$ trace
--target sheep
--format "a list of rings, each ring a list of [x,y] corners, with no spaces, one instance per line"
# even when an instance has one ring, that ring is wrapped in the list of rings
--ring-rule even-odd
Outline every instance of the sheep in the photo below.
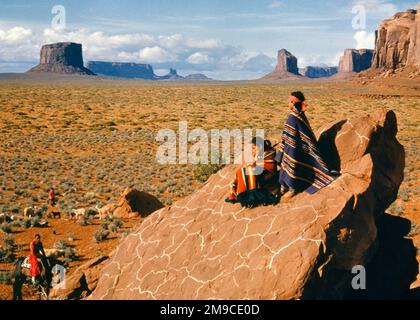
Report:
[[[85,215],[86,214],[86,210],[85,208],[81,208],[79,209],[74,209],[72,213],[72,217],[73,217],[77,220],[81,217]]]
[[[47,258],[51,258],[55,260],[56,260],[61,257],[65,256],[65,251],[61,249],[45,249],[45,254]]]
[[[100,208],[97,206],[95,206],[95,208],[97,211],[99,215],[99,220],[101,220],[105,217],[109,215],[112,215],[114,206],[110,205],[103,206],[105,207]]]
[[[34,214],[37,216],[42,217],[43,208],[39,206],[34,206]]]
[[[33,218],[31,217],[35,216],[35,209],[32,207],[26,207],[24,210],[24,218]]]

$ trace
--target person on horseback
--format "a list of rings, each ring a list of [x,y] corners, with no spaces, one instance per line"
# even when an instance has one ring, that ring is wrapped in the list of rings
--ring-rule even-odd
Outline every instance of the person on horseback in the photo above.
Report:
[[[41,272],[39,262],[41,262],[44,268],[48,268],[48,263],[43,246],[42,242],[41,241],[41,236],[37,233],[32,241],[31,240],[30,247],[30,254],[29,258],[30,266],[30,273],[32,278],[32,282],[35,286],[36,282],[36,279],[40,276]]]

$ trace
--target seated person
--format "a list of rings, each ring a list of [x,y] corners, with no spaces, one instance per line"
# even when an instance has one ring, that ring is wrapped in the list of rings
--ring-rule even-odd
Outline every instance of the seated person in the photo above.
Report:
[[[276,160],[279,165],[279,183],[281,187],[280,194],[281,196],[287,193],[291,196],[295,195],[299,192],[305,191],[311,194],[316,192],[334,181],[338,173],[334,171],[329,170],[319,149],[317,140],[305,115],[305,98],[302,92],[292,92],[289,102],[291,111],[286,122],[282,137],[281,144],[277,155]]]
[[[231,186],[230,196],[225,199],[226,202],[235,203],[239,202],[242,206],[249,207],[255,206],[259,204],[267,205],[276,203],[278,199],[272,194],[276,194],[278,184],[277,183],[278,176],[277,167],[275,160],[276,151],[271,145],[270,141],[256,137],[252,139],[252,155],[255,161],[251,164],[248,164],[238,169],[235,175],[234,180]]]

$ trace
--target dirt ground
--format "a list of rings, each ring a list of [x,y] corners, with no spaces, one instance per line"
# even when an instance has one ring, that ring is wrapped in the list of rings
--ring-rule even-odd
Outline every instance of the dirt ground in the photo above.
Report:
[[[289,83],[217,82],[196,84],[164,83],[70,77],[47,78],[31,76],[1,76],[0,81],[0,212],[12,212],[19,216],[27,206],[47,204],[49,187],[54,186],[58,193],[58,205],[64,217],[75,208],[100,206],[115,201],[125,187],[132,186],[150,193],[167,205],[199,189],[209,172],[201,167],[190,165],[159,165],[155,157],[159,143],[155,139],[158,130],[165,128],[177,130],[179,121],[186,120],[190,129],[197,128],[210,129],[261,128],[266,130],[266,136],[280,132],[288,113],[287,100],[290,92],[297,89],[304,92],[308,101],[307,116],[314,129],[325,123],[360,113],[368,113],[379,108],[387,108],[396,111],[399,127],[398,138],[406,150],[405,179],[400,188],[398,200],[387,210],[391,214],[401,216],[411,221],[411,231],[408,236],[420,249],[420,169],[420,121],[420,80],[404,78],[375,79],[367,82],[361,79],[346,82],[310,81]],[[29,243],[35,233],[41,234],[45,247],[50,249],[58,240],[65,240],[76,252],[79,259],[70,263],[69,273],[84,261],[100,254],[109,254],[118,244],[121,238],[134,226],[141,223],[141,219],[124,221],[122,229],[107,240],[97,243],[92,234],[99,229],[99,221],[95,219],[93,225],[81,226],[74,221],[62,219],[48,219],[50,228],[13,228],[9,234],[0,232],[0,247],[6,237],[14,238],[16,257],[27,255]],[[11,286],[5,283],[3,275],[0,287],[0,299],[11,299]],[[0,263],[0,273],[5,274],[13,269],[13,263]],[[33,298],[33,292],[26,290],[23,298]],[[420,275],[418,277],[412,288],[420,286]]]

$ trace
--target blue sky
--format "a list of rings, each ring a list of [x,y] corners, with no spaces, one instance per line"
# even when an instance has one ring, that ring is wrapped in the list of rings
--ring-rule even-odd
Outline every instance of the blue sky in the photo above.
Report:
[[[151,63],[159,74],[165,73],[170,66],[176,68],[180,74],[202,72],[216,79],[249,79],[256,78],[270,71],[274,67],[277,50],[285,48],[297,56],[301,67],[308,65],[336,65],[341,52],[346,48],[357,47],[373,48],[374,32],[381,20],[391,17],[395,12],[417,7],[417,1],[375,0],[328,0],[320,1],[298,0],[294,1],[278,0],[214,0],[210,1],[196,0],[140,0],[58,1],[39,0],[35,1],[0,1],[0,72],[21,72],[36,64],[42,44],[61,41],[75,41],[83,44],[85,60],[127,61]],[[51,23],[54,16],[51,12],[53,6],[59,4],[65,8],[66,18],[65,28],[55,29]],[[352,21],[355,16],[351,9],[360,4],[366,11],[366,25],[358,29],[353,28]]]

